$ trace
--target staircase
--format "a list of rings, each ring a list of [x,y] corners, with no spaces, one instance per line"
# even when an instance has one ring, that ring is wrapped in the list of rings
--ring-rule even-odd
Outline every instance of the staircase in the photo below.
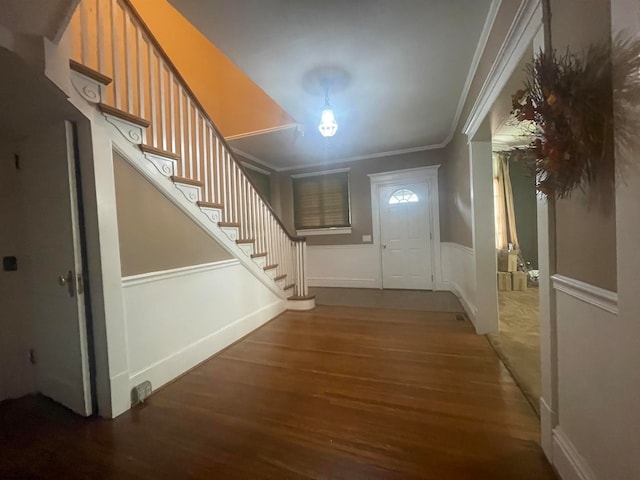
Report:
[[[156,175],[149,179],[158,186],[172,185],[171,194],[175,203],[187,202],[200,213],[198,220],[262,282],[281,296],[289,299],[289,309],[313,308],[313,298],[309,296],[305,278],[306,243],[304,238],[291,236],[271,207],[263,200],[200,103],[128,0],[82,0],[70,23],[73,51],[70,63],[72,85],[84,100],[95,105],[113,127],[137,148],[135,155],[125,155],[126,159],[140,169],[141,161],[154,165]]]

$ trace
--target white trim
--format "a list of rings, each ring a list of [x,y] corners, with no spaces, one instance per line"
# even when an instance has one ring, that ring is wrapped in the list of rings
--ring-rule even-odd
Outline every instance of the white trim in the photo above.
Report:
[[[230,145],[229,147],[233,153],[240,156],[250,160],[263,166],[271,170],[276,172],[281,171],[269,163],[255,156],[241,150]]]
[[[226,268],[240,264],[239,260],[233,259],[215,262],[176,268],[167,270],[150,272],[146,273],[128,276],[122,278],[122,284],[123,288],[164,280],[197,273]]]
[[[228,142],[234,140],[255,136],[266,134],[299,127],[299,123],[290,123],[287,124],[269,128],[254,131],[240,134],[233,135],[225,137],[225,140]]]
[[[553,431],[553,463],[563,480],[596,480],[596,476],[587,464],[584,458],[580,455],[575,447],[559,425]]]
[[[472,60],[466,79],[451,128],[450,132],[444,143],[446,145],[451,141],[455,133],[455,130],[458,124],[465,104],[467,100],[471,85],[476,74],[478,66],[484,52],[486,45],[499,11],[501,0],[492,0],[479,41]]]
[[[380,152],[372,154],[340,158],[332,160],[281,168],[270,166],[278,172],[284,172],[294,170],[299,170],[305,168],[311,168],[321,166],[326,166],[329,164],[336,164],[361,161],[365,160],[399,155],[424,151],[440,149],[446,147],[447,143],[441,143],[437,144],[421,146],[389,151]]]
[[[461,304],[467,315],[474,325],[476,324],[477,310],[472,297],[473,293],[462,287],[457,281],[465,281],[465,278],[454,278],[455,273],[463,273],[453,268],[451,250],[458,250],[459,254],[456,259],[467,257],[471,265],[475,262],[474,256],[475,254],[472,248],[457,243],[449,242],[441,242],[442,268],[442,279],[440,283],[440,289],[450,291],[457,297]],[[475,278],[467,278],[466,281],[470,283],[474,282]]]
[[[272,172],[259,167],[251,163],[249,163],[245,161],[240,161],[241,165],[247,169],[255,171],[264,175],[270,176]]]
[[[291,175],[291,178],[303,178],[319,176],[334,174],[341,173],[347,173],[351,170],[348,166],[347,168],[343,168],[326,170]]]
[[[298,311],[305,311],[314,309],[316,305],[315,301],[315,297],[313,298],[308,298],[303,300],[295,299],[287,299],[287,310]]]
[[[540,433],[541,445],[546,456],[549,460],[551,462],[553,458],[553,430],[557,424],[557,415],[542,396],[539,400],[541,431]]]
[[[327,227],[329,228],[308,229],[296,230],[296,236],[308,236],[327,235],[348,234],[352,234],[352,227]]]
[[[344,288],[366,288],[377,289],[381,288],[380,283],[377,278],[341,278],[319,277],[308,277],[307,282],[310,287],[321,287]]]
[[[472,108],[468,118],[463,128],[463,133],[467,135],[470,140],[474,137],[489,111],[525,52],[529,48],[542,23],[541,0],[524,0],[520,7],[500,49],[488,75]]]
[[[557,274],[551,277],[554,290],[562,292],[575,298],[612,314],[618,315],[618,297],[617,293],[568,277]]]
[[[386,186],[407,184],[407,182],[416,183],[426,183],[429,196],[428,206],[431,235],[430,243],[431,259],[432,290],[436,290],[442,280],[439,204],[438,173],[439,165],[428,166],[373,174],[368,174],[371,186],[371,193],[373,245],[377,245],[380,273],[380,285],[383,286],[382,253],[380,246],[381,227],[380,222],[379,188]]]
[[[284,300],[279,300],[250,314],[238,319],[214,332],[169,355],[138,371],[131,373],[129,377],[130,388],[146,380],[150,380],[154,390],[182,374],[190,368],[209,358],[236,341],[269,321],[284,311],[286,304]]]

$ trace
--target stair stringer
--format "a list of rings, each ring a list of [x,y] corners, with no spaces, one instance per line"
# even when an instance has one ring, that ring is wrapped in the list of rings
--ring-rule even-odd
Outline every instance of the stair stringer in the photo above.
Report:
[[[131,143],[118,128],[111,123],[92,105],[83,100],[79,101],[86,104],[82,110],[86,112],[87,105],[92,110],[91,121],[96,123],[109,136],[112,147],[116,151],[148,181],[154,186],[186,215],[202,228],[204,232],[214,239],[235,258],[253,275],[270,290],[285,301],[286,294],[267,273],[248,256],[244,252],[236,243],[235,239],[231,239],[196,203],[189,200],[171,179],[162,174],[152,162],[148,160],[140,149],[138,144]],[[71,102],[75,105],[77,100],[72,97]]]

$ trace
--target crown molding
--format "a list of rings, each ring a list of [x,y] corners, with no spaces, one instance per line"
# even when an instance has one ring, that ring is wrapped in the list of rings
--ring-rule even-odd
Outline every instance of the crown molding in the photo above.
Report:
[[[490,6],[480,38],[471,63],[463,89],[449,134],[443,143],[446,146],[452,140],[461,117],[462,111],[467,100],[471,86],[481,59],[484,53],[488,39],[492,30],[500,8],[502,0],[493,0]]]
[[[300,128],[300,124],[296,123],[288,123],[290,124],[281,125],[274,127],[249,132],[225,137],[225,139],[227,142],[239,139],[255,136],[286,130],[294,128]]]
[[[541,0],[523,0],[510,27],[493,64],[467,119],[463,128],[462,132],[467,135],[469,142],[474,137],[498,96],[518,64],[526,50],[531,47],[533,39],[542,25],[542,17]]]

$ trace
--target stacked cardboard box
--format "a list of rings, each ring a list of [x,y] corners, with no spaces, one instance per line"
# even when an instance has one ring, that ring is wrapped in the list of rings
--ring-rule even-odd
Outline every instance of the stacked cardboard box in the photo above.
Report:
[[[498,272],[513,272],[517,271],[518,256],[518,252],[515,250],[510,251],[506,250],[498,250],[497,259]]]
[[[512,280],[512,290],[525,291],[527,288],[527,273],[519,271],[514,271],[516,272],[511,272]]]
[[[498,280],[498,291],[508,291],[512,290],[512,276],[510,272],[498,272],[497,276]]]

